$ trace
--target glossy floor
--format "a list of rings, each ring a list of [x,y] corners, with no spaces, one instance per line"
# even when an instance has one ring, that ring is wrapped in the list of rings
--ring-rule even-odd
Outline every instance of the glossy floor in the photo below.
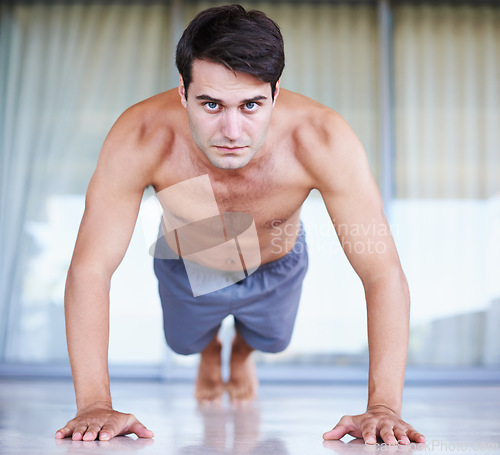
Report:
[[[75,409],[72,385],[70,381],[23,381],[11,380],[0,380],[0,454],[16,455],[124,453],[198,455],[244,454],[265,455],[309,455],[338,453],[401,452],[458,453],[462,452],[500,454],[500,386],[408,386],[405,391],[404,418],[427,437],[427,444],[393,447],[381,445],[366,446],[360,441],[347,437],[340,441],[323,442],[322,433],[332,428],[342,415],[359,413],[365,405],[366,389],[361,386],[290,385],[261,384],[259,400],[254,405],[244,410],[233,409],[226,401],[220,409],[200,410],[194,401],[190,384],[151,382],[114,382],[112,386],[115,408],[133,413],[155,433],[155,440],[143,440],[132,437],[120,437],[107,442],[76,442],[69,440],[55,440],[52,434],[72,417]]]

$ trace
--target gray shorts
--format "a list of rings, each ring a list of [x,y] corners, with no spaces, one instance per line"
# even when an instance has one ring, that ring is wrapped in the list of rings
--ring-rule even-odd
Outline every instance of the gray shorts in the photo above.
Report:
[[[193,296],[184,264],[182,259],[154,259],[154,270],[159,282],[159,292],[163,310],[164,328],[167,343],[177,353],[186,355],[201,352],[216,335],[223,319],[229,315],[233,315],[236,329],[251,347],[262,352],[278,352],[285,349],[290,341],[299,304],[303,280],[308,267],[308,256],[304,230],[301,226],[296,243],[290,252],[280,259],[261,265],[255,272],[239,282],[213,292],[195,297]],[[203,272],[210,280],[210,269],[204,268]]]

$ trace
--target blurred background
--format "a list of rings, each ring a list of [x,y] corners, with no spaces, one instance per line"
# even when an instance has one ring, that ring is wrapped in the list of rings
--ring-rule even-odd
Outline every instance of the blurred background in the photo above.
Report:
[[[285,40],[286,66],[281,86],[304,94],[338,111],[361,138],[385,202],[385,208],[411,289],[412,309],[408,378],[425,379],[437,374],[444,378],[500,378],[500,68],[500,2],[496,1],[295,1],[241,2],[245,7],[263,10],[280,25]],[[175,46],[186,24],[202,9],[227,2],[175,1],[25,1],[0,5],[0,375],[69,376],[65,338],[63,300],[65,280],[84,206],[84,198],[102,143],[115,120],[129,106],[177,85],[178,77],[174,62]],[[311,261],[291,345],[283,354],[257,354],[262,373],[277,378],[341,378],[352,381],[367,376],[366,312],[362,285],[344,256],[319,193],[313,191],[306,202],[302,216],[307,231]],[[164,342],[161,309],[145,232],[149,218],[145,203],[126,257],[112,279],[110,365],[113,377],[179,378],[193,376],[198,356],[182,357],[171,352]],[[230,337],[232,320],[224,321],[223,333]],[[147,189],[144,202],[154,193]]]

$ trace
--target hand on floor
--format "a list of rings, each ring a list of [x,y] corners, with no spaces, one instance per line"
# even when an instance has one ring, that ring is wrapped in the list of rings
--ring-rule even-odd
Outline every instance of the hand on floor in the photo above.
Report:
[[[67,423],[66,426],[56,432],[55,437],[58,439],[69,437],[76,441],[92,441],[97,438],[102,441],[108,440],[119,435],[135,434],[141,438],[150,438],[154,437],[153,432],[149,430],[131,414],[127,414],[115,411],[108,405],[104,405],[100,404],[77,413],[76,417]]]
[[[374,406],[361,415],[349,416],[343,416],[336,426],[330,431],[326,432],[322,437],[326,440],[333,440],[340,439],[347,434],[357,438],[363,438],[366,444],[375,444],[378,436],[387,444],[401,444],[405,445],[411,442],[424,443],[426,438],[416,431],[412,426],[400,419],[399,415],[390,409],[383,406]]]

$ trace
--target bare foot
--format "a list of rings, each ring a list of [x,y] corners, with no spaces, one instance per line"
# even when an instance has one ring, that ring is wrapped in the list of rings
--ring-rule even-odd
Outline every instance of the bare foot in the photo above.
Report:
[[[221,344],[216,336],[201,354],[199,368],[195,386],[195,397],[200,404],[215,403],[220,403],[224,390],[224,386],[221,374]]]
[[[250,356],[253,350],[244,340],[238,332],[233,342],[230,366],[230,377],[227,384],[227,388],[232,404],[242,404],[252,402],[257,397],[258,381],[256,367],[254,359]]]

